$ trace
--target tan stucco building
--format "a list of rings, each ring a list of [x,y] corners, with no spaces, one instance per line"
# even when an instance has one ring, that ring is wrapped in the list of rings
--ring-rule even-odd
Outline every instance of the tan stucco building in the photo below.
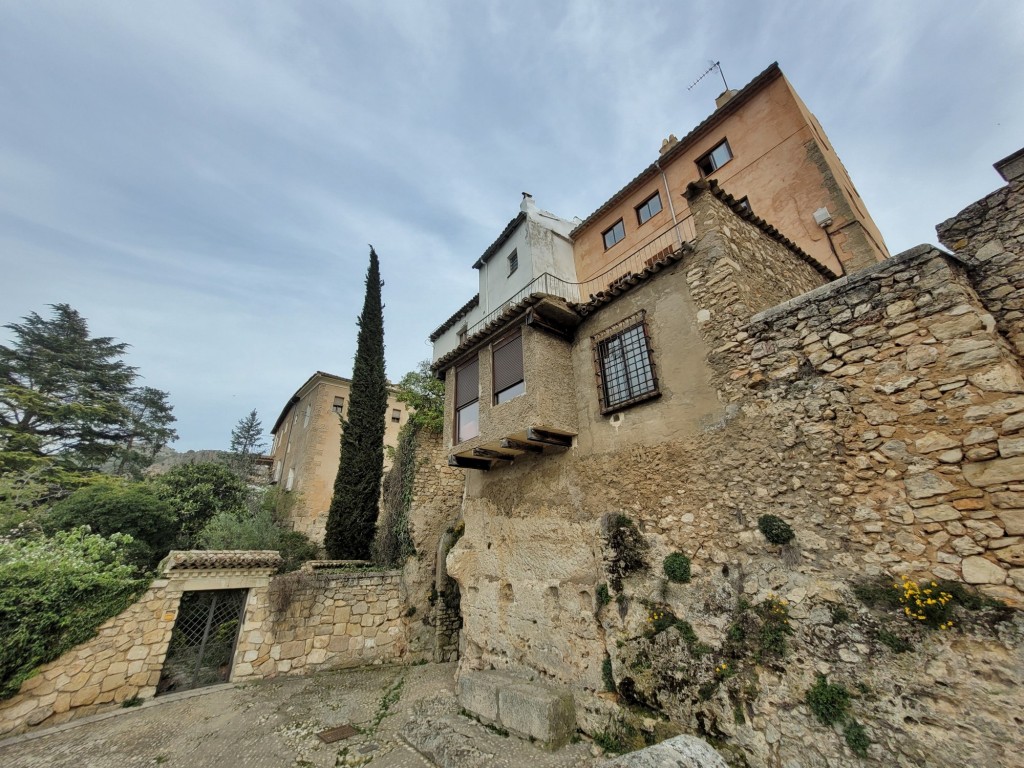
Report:
[[[310,536],[314,541],[322,542],[339,462],[343,418],[347,417],[351,380],[317,370],[295,393],[284,407],[273,427],[272,470],[272,482],[280,485],[287,492],[297,494],[297,499],[289,514],[293,528]],[[399,429],[408,421],[409,407],[396,399],[393,393],[389,396],[385,420],[385,446],[397,447]],[[385,470],[390,466],[390,458],[385,453]]]
[[[691,212],[683,194],[689,183],[710,178],[757,216],[768,221],[814,259],[841,275],[889,257],[885,242],[825,132],[775,63],[739,91],[727,91],[717,98],[717,110],[681,139],[668,138],[658,158],[571,231],[577,276],[584,299],[618,274],[613,267],[633,262],[634,272],[666,249],[693,239],[694,229]]]

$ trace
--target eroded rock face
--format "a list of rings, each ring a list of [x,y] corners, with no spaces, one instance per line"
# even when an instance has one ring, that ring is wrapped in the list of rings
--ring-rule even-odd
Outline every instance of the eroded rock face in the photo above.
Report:
[[[691,736],[683,735],[668,739],[656,745],[610,760],[603,764],[604,768],[665,768],[669,765],[673,768],[727,768],[727,764],[720,754],[704,740]]]

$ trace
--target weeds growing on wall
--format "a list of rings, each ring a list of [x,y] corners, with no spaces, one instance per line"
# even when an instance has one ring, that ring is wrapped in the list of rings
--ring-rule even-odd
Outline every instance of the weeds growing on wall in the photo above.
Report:
[[[786,544],[793,540],[795,534],[791,526],[786,522],[777,516],[769,514],[765,514],[758,517],[758,528],[769,542],[773,544],[782,545]]]
[[[688,583],[691,579],[691,562],[689,557],[682,553],[678,552],[673,552],[666,557],[663,562],[663,570],[667,578],[674,583]]]
[[[617,514],[609,517],[607,524],[607,542],[610,552],[608,560],[608,569],[610,576],[610,585],[621,594],[623,579],[628,575],[648,568],[646,557],[650,545],[632,520],[624,514]]]
[[[818,674],[814,684],[806,693],[805,700],[814,715],[819,722],[826,726],[831,726],[838,723],[844,725],[843,732],[845,741],[853,753],[862,758],[867,756],[867,750],[871,743],[865,728],[850,715],[852,695],[843,685],[830,683],[825,676]]]
[[[417,466],[417,449],[419,428],[416,422],[410,420],[401,428],[394,463],[383,482],[383,501],[372,549],[373,560],[377,564],[390,567],[399,566],[409,557],[415,554],[409,526],[409,515]]]

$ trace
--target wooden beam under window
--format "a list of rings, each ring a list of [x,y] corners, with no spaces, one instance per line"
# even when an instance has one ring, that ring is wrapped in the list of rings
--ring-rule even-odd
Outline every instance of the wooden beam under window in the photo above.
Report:
[[[533,444],[512,439],[504,439],[500,442],[503,449],[534,453],[543,453],[543,446],[533,445]]]
[[[448,460],[448,466],[466,469],[473,469],[483,471],[487,471],[491,469],[492,465],[490,461],[457,455],[451,455]]]
[[[479,447],[473,449],[473,453],[474,457],[479,457],[483,458],[510,462],[514,460],[514,457],[500,452]]]
[[[527,439],[531,441],[544,443],[550,445],[561,447],[571,447],[573,438],[569,435],[564,435],[547,431],[542,429],[530,427],[527,431]]]

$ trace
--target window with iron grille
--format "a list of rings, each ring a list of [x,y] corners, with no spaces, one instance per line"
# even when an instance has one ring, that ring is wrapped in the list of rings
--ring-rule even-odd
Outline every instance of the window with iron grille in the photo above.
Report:
[[[455,431],[456,437],[455,442],[459,443],[477,436],[479,432],[479,359],[476,358],[456,369],[456,389],[455,398],[456,416]]]
[[[608,413],[660,395],[645,321],[645,315],[642,311],[593,336],[595,369],[598,380],[601,412]]]
[[[656,192],[648,198],[640,205],[636,207],[638,224],[643,224],[662,210],[662,206],[659,192]]]
[[[494,344],[492,356],[492,371],[494,403],[498,404],[506,402],[520,395],[525,393],[522,339],[522,333],[520,329]]]

